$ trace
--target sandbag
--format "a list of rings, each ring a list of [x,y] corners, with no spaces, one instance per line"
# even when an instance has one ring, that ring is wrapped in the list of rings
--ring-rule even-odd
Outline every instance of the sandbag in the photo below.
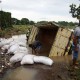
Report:
[[[15,41],[12,41],[10,44],[10,46],[17,44]]]
[[[25,47],[19,46],[19,49],[23,51],[29,50]]]
[[[0,47],[4,46],[4,43],[2,42],[0,42]]]
[[[18,44],[14,44],[16,45],[12,45],[8,50],[8,53],[13,53],[17,50],[19,50],[19,45]]]
[[[1,39],[0,43],[0,47],[5,46],[3,45],[8,45],[14,40],[11,38],[7,39],[3,38],[4,39]]]
[[[33,60],[35,61],[33,62],[40,63],[51,66],[53,64],[53,60],[50,59],[50,58],[43,56],[34,56]]]
[[[11,45],[5,45],[1,48],[3,51],[7,49],[8,50],[10,46]]]
[[[11,37],[15,40],[16,40],[20,37],[17,35],[15,35]]]
[[[21,61],[24,56],[24,54],[16,54],[10,58],[10,62],[13,63]]]
[[[34,63],[33,59],[34,55],[25,55],[22,60],[21,63],[21,65],[28,64],[34,64]]]
[[[18,45],[24,47],[26,47],[26,43],[24,42],[18,42]]]
[[[23,35],[19,35],[19,39],[23,39],[26,40],[27,39],[26,34],[21,34]]]
[[[9,44],[14,40],[12,38],[8,38],[7,40],[6,38],[6,43]]]
[[[7,39],[5,39],[2,41],[4,44],[5,45],[9,44],[14,40],[11,38]]]
[[[13,53],[15,54],[20,53],[24,54],[28,54],[28,50],[23,51],[25,50],[19,50],[21,49],[17,50]]]

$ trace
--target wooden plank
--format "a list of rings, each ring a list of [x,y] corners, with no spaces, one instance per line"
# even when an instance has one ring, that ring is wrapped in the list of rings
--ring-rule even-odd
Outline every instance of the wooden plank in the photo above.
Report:
[[[31,31],[31,33],[29,37],[28,44],[32,44],[35,40],[35,38],[38,32],[38,28],[34,26],[33,27]]]
[[[69,30],[65,28],[59,28],[57,35],[61,35],[65,37],[69,38],[72,32]]]
[[[59,28],[59,29],[56,36],[55,41],[54,41],[49,55],[50,57],[55,56],[63,56],[65,51],[65,49],[69,41],[69,37],[71,36],[71,31],[70,31],[67,29]]]
[[[69,39],[60,35],[58,37],[57,35],[55,41],[53,45],[63,49],[65,49],[66,45],[67,46]]]
[[[64,49],[61,49],[57,47],[53,46],[50,52],[49,57],[58,56],[63,56],[64,54]]]

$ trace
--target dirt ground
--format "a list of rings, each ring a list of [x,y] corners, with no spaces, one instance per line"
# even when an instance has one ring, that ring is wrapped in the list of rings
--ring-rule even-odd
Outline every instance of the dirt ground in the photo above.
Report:
[[[33,65],[24,65],[25,68],[29,68],[38,70],[38,74],[37,72],[36,76],[33,76],[36,78],[33,80],[77,80],[72,78],[71,79],[71,75],[70,72],[72,71],[69,71],[70,62],[69,58],[63,57],[56,57],[52,59],[54,60],[54,62],[52,66],[48,66],[41,64],[36,64],[36,63]],[[0,53],[0,80],[5,80],[3,78],[5,77],[5,73],[9,70],[7,69],[13,69],[11,70],[18,68],[16,67],[22,66],[18,63],[14,64],[15,65],[10,65],[9,63],[9,59],[11,56],[12,55],[7,55],[1,54],[1,51]],[[3,64],[4,67],[2,67]]]

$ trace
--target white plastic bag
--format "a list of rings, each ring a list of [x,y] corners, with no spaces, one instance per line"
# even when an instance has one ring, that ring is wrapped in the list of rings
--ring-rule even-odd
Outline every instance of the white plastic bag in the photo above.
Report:
[[[24,54],[16,54],[10,58],[10,62],[13,63],[21,61],[24,56]]]
[[[26,64],[34,64],[34,63],[33,59],[34,55],[25,55],[22,60],[21,63],[21,65]]]
[[[50,66],[53,64],[53,60],[50,59],[50,58],[43,56],[35,56],[33,60],[35,61],[33,62],[40,63],[47,65],[51,65]]]

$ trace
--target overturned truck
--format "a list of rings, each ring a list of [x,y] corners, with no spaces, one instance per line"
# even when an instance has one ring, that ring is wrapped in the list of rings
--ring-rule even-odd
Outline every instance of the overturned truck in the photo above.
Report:
[[[46,22],[48,23],[43,23],[41,24],[39,23],[34,26],[33,27],[31,31],[31,33],[29,37],[28,44],[32,44],[35,40],[36,34],[38,36],[38,40],[41,42],[42,46],[42,47],[39,53],[41,55],[52,57],[55,56],[63,56],[68,54],[70,47],[67,46],[71,46],[68,44],[70,44],[71,36],[72,32],[66,28],[63,28],[56,24],[51,22]]]

